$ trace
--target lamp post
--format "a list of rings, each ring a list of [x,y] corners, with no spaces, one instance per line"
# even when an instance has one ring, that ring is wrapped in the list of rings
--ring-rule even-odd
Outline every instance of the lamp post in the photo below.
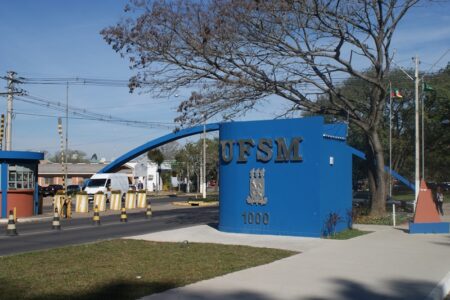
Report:
[[[419,57],[416,55],[414,59],[415,63],[415,191],[414,210],[415,212],[420,186],[420,138],[419,129],[420,131],[419,124],[419,67]]]
[[[202,198],[205,199],[206,197],[206,141],[205,143],[206,135],[206,117],[204,117],[203,128],[203,167],[202,165],[203,170],[202,175],[203,175],[202,182],[202,187],[203,185],[202,192]]]
[[[419,58],[417,54],[413,59],[415,63],[415,77],[410,76],[405,70],[400,67],[400,70],[409,78],[415,82],[415,197],[413,205],[413,211],[415,211],[418,196],[420,187],[420,138],[419,129],[420,131],[419,124],[419,81],[420,83],[419,74]]]

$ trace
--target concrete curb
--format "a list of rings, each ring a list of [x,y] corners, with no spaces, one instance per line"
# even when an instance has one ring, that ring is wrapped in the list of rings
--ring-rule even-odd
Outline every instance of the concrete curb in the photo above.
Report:
[[[211,202],[197,201],[181,201],[179,202],[172,202],[172,205],[181,206],[218,206],[220,202],[216,201]]]

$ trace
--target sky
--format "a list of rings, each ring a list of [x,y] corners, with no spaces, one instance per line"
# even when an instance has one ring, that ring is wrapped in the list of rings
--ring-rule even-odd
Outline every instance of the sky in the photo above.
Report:
[[[99,34],[100,30],[116,23],[124,16],[123,8],[128,1],[122,0],[79,0],[75,1],[41,0],[0,0],[0,76],[6,76],[7,71],[15,71],[19,76],[29,78],[67,77],[74,78],[100,78],[126,80],[134,74],[129,69],[127,60],[115,53]],[[69,106],[85,109],[91,112],[134,120],[163,123],[153,128],[138,128],[96,121],[69,118],[68,132],[69,148],[85,151],[89,159],[93,152],[109,161],[138,146],[172,131],[177,105],[182,99],[189,96],[188,91],[180,91],[175,95],[165,98],[159,98],[149,94],[130,93],[126,87],[107,87],[76,85],[69,85],[68,94]],[[412,56],[419,55],[421,63],[420,68],[424,70],[436,70],[445,66],[450,59],[450,10],[450,1],[439,1],[431,5],[428,1],[414,9],[400,22],[391,47],[395,50],[395,63],[404,68],[413,68]],[[53,153],[60,149],[60,139],[57,129],[57,116],[64,116],[64,113],[18,100],[14,103],[12,150],[46,151]],[[38,85],[24,84],[17,87],[26,90],[28,94],[47,100],[66,104],[66,85]],[[282,111],[285,106],[281,101],[273,100],[246,116],[244,120],[265,119],[272,119]],[[6,114],[6,97],[0,97],[0,112]],[[0,92],[5,92],[7,83],[3,78],[0,82]],[[448,53],[435,65],[444,53]]]

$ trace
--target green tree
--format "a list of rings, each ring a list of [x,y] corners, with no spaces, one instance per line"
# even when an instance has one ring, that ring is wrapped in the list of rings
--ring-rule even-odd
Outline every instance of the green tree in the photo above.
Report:
[[[181,178],[188,178],[194,182],[198,190],[199,186],[200,169],[202,165],[202,148],[203,150],[202,138],[200,140],[194,143],[188,143],[181,149],[179,151],[175,157],[176,162],[174,165]],[[219,142],[218,138],[205,140],[206,146],[206,181],[218,179],[218,148]]]
[[[421,91],[420,96],[424,104],[425,162],[425,178],[429,181],[448,181],[447,173],[450,166],[450,159],[447,154],[450,146],[450,130],[446,122],[450,117],[450,64],[447,67],[435,73],[423,76],[423,81],[429,86],[428,91]],[[386,86],[392,85],[392,90],[398,89],[403,98],[392,97],[392,163],[393,169],[412,181],[414,180],[414,160],[415,118],[414,83],[400,70],[396,69],[391,71],[385,82]],[[366,92],[369,87],[364,81],[354,78],[344,81],[341,92],[351,97],[367,97]],[[380,136],[386,158],[385,162],[386,166],[389,161],[389,101],[386,101],[386,108],[383,113],[383,117],[380,127]],[[357,125],[350,124],[348,143],[359,149],[367,148],[367,142]],[[367,168],[363,161],[355,160],[357,177],[362,178],[360,170]],[[323,105],[328,105],[326,98],[321,100]],[[414,70],[406,70],[406,72],[412,74]]]
[[[424,77],[424,81],[433,89],[424,93],[424,107],[425,111],[424,118],[425,142],[425,178],[429,181],[437,181],[435,182],[449,181],[450,157],[450,128],[449,124],[450,114],[450,63],[447,67],[434,74]]]
[[[179,150],[175,157],[176,162],[175,167],[176,165],[177,172],[181,178],[187,178],[188,181],[187,186],[187,191],[189,192],[191,191],[190,182],[193,182],[197,188],[199,187],[198,183],[199,181],[201,161],[200,150],[197,143],[187,143],[183,148]]]
[[[131,68],[139,72],[130,79],[130,89],[141,88],[157,92],[172,92],[182,87],[192,87],[198,89],[190,98],[180,104],[178,121],[189,124],[201,122],[206,118],[219,114],[228,119],[244,114],[269,95],[276,95],[292,104],[292,110],[302,110],[347,120],[359,128],[367,142],[366,152],[368,176],[373,196],[371,214],[376,215],[385,213],[386,188],[384,166],[384,151],[380,136],[387,91],[384,81],[391,67],[391,41],[398,24],[412,6],[420,0],[390,1],[369,1],[285,0],[275,1],[225,0],[200,2],[181,0],[177,1],[132,1],[128,8],[131,13],[129,18],[102,31],[103,38],[117,51],[129,58]],[[369,85],[366,98],[350,98],[342,93],[342,78],[356,77]],[[330,105],[324,107],[317,102],[317,95],[328,98]],[[368,73],[361,69],[362,65],[373,71]]]
[[[78,150],[74,150],[68,149],[67,154],[67,162],[70,163],[86,163],[90,161],[86,157],[86,153],[82,151]],[[61,151],[57,151],[54,155],[49,158],[49,161],[56,163],[61,163]]]
[[[160,149],[156,148],[147,152],[147,158],[152,161],[156,163],[158,166],[157,172],[158,172],[157,186],[157,190],[160,190],[161,170],[161,165],[164,161],[164,156]]]

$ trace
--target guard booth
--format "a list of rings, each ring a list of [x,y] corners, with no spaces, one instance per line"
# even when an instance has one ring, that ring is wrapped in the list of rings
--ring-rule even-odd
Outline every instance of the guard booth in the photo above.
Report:
[[[0,208],[1,218],[7,218],[9,211],[16,208],[17,217],[28,217],[38,214],[39,206],[39,199],[37,179],[38,177],[38,162],[44,158],[44,154],[39,152],[11,151],[0,151],[0,186],[1,190],[0,197]]]
[[[325,124],[323,117],[307,117],[309,118],[279,120],[223,123],[220,126],[220,207],[219,230],[230,232],[303,236],[317,237],[344,230],[349,225],[352,200],[352,153],[346,143],[347,125],[343,123]]]

